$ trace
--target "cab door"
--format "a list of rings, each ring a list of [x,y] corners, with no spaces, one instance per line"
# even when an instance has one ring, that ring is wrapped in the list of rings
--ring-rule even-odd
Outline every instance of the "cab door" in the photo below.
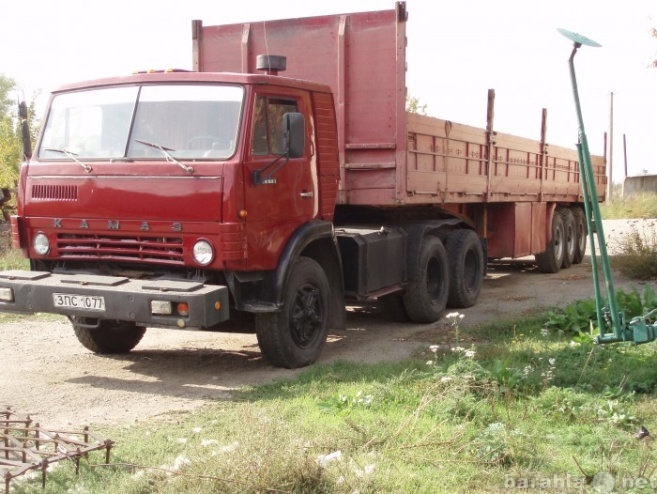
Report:
[[[308,94],[302,91],[263,89],[255,94],[251,117],[250,136],[245,167],[245,195],[248,263],[251,269],[275,269],[281,251],[295,229],[317,217],[319,201],[316,158],[310,150],[314,149],[310,99]],[[285,113],[301,113],[305,118],[305,146],[303,156],[296,158],[289,158],[285,155],[287,146],[284,128],[284,117]],[[260,183],[255,183],[254,174],[257,170],[260,174]]]

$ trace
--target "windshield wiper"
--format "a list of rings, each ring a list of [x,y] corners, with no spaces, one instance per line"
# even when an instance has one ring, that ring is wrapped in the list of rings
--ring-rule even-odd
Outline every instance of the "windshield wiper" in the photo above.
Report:
[[[78,164],[88,173],[92,172],[92,167],[88,164],[84,163],[77,158],[78,154],[65,149],[51,148],[45,148],[44,151],[60,153],[65,155],[69,158],[73,160]]]
[[[159,150],[165,158],[167,162],[175,164],[182,168],[183,170],[189,174],[191,174],[194,172],[194,168],[181,162],[171,155],[170,152],[171,151],[175,152],[176,150],[172,148],[168,148],[163,146],[159,144],[146,141],[139,139],[133,139],[139,143]]]

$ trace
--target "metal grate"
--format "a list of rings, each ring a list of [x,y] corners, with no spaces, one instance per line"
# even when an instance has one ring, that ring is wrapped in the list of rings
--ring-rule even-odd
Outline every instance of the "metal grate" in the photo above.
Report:
[[[67,201],[76,201],[78,197],[78,188],[74,185],[50,185],[36,184],[32,186],[32,199],[41,199]]]
[[[66,259],[87,260],[91,259],[119,261],[153,262],[176,265],[183,265],[183,241],[180,237],[126,236],[115,236],[103,234],[68,234],[60,233],[57,238],[57,247],[61,258]]]
[[[47,470],[49,465],[63,460],[71,460],[75,462],[77,475],[79,472],[79,462],[81,457],[86,456],[92,451],[105,450],[105,463],[108,464],[111,449],[114,443],[108,439],[103,440],[90,433],[86,426],[81,432],[50,430],[33,423],[29,416],[22,418],[16,415],[10,407],[0,413],[0,470],[5,480],[5,494],[10,494],[10,484],[13,479],[30,471],[42,472],[42,487],[45,487]]]

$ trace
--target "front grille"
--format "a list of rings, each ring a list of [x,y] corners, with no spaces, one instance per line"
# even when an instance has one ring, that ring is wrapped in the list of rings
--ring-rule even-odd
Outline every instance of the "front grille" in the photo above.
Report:
[[[61,259],[89,260],[93,259],[111,261],[151,262],[160,264],[183,265],[183,241],[180,237],[130,236],[115,236],[103,234],[94,234],[88,235],[59,233],[57,239],[57,248]]]

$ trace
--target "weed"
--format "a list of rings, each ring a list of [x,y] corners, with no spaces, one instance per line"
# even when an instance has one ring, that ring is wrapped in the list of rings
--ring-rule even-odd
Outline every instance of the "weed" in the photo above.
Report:
[[[507,467],[513,464],[521,464],[526,462],[535,452],[532,447],[533,443],[525,433],[516,428],[510,428],[502,422],[493,422],[483,429],[474,439],[471,444],[473,457],[480,460],[485,463],[494,464]]]
[[[626,198],[616,198],[601,205],[601,214],[604,219],[650,218],[657,218],[657,194],[651,192],[635,193]]]
[[[597,320],[595,299],[588,299],[574,302],[564,308],[554,309],[548,312],[548,316],[545,322],[545,328],[551,330],[562,331],[576,339],[589,339],[592,333],[591,327]],[[641,294],[634,288],[629,293],[619,289],[615,292],[619,307],[628,320],[633,317],[643,315],[657,307],[657,295],[652,286],[646,285]]]
[[[657,278],[657,233],[654,226],[647,228],[640,233],[634,225],[631,232],[622,238],[618,243],[618,248],[620,252],[612,258],[612,265],[625,275],[632,279],[647,280]]]
[[[338,413],[344,415],[348,414],[353,408],[358,407],[369,408],[372,404],[374,399],[372,394],[365,394],[360,390],[353,395],[340,394],[337,396],[333,396],[326,400],[319,403],[319,408],[323,411],[329,413]]]

